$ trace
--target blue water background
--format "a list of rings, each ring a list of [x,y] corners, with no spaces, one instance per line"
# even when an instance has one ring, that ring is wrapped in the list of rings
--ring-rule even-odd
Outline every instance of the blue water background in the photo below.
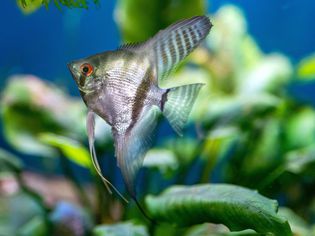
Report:
[[[66,68],[66,63],[71,60],[107,50],[116,48],[120,43],[120,38],[118,30],[113,19],[115,1],[102,1],[101,6],[97,7],[92,5],[89,10],[65,9],[61,12],[52,6],[47,10],[43,8],[33,14],[26,16],[21,13],[13,0],[1,2],[0,14],[1,18],[0,37],[0,68],[2,83],[7,75],[17,73],[31,73],[48,80],[53,80],[65,85],[71,93],[77,94],[74,84]],[[295,62],[315,51],[315,30],[313,26],[315,11],[315,1],[309,0],[292,0],[288,1],[282,0],[254,1],[219,1],[212,1],[208,4],[210,12],[215,12],[222,4],[232,3],[241,7],[247,19],[249,31],[255,38],[264,52],[281,52],[289,56],[291,60]]]

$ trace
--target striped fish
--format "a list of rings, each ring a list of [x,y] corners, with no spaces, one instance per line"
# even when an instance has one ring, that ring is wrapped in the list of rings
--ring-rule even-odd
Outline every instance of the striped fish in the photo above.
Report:
[[[109,51],[71,62],[68,67],[79,89],[84,102],[88,108],[87,127],[91,155],[95,168],[104,181],[107,187],[110,183],[102,174],[96,156],[94,148],[94,118],[95,114],[101,117],[111,126],[115,144],[115,153],[128,191],[136,201],[136,196],[134,184],[136,175],[143,162],[144,156],[151,144],[151,136],[157,124],[157,118],[161,112],[170,123],[173,129],[180,135],[202,84],[199,83],[166,89],[159,88],[159,83],[167,78],[170,72],[191,52],[195,49],[208,34],[212,26],[208,16],[197,16],[190,19],[182,20],[157,33],[154,37],[142,43],[131,44],[125,45],[114,51]]]

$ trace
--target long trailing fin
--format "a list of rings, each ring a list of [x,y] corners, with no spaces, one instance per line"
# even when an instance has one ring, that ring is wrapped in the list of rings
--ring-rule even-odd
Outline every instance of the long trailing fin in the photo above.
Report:
[[[145,154],[152,143],[152,137],[157,123],[157,119],[160,112],[159,108],[156,106],[152,106],[150,107],[144,107],[139,120],[135,124],[127,133],[121,134],[114,130],[113,129],[113,133],[115,141],[115,145],[116,155],[118,162],[118,166],[120,167],[128,192],[134,197],[136,196],[135,187],[134,183],[136,175],[138,171],[142,165]]]
[[[167,119],[174,130],[182,137],[182,130],[184,126],[187,121],[189,115],[196,98],[201,88],[205,84],[198,83],[196,84],[186,85],[169,89],[166,95],[166,99],[165,103],[163,107],[163,113]]]
[[[132,197],[135,202],[137,206],[141,212],[145,217],[146,218],[153,224],[157,224],[157,222],[149,216],[145,210],[143,208],[140,203],[135,196],[133,197]]]
[[[118,166],[120,167],[126,187],[132,198],[136,203],[139,209],[142,213],[151,223],[156,223],[153,219],[149,217],[138,201],[136,196],[135,181],[136,176],[143,162],[145,154],[152,143],[152,136],[154,132],[157,122],[158,115],[160,114],[160,109],[156,106],[149,107],[144,107],[142,113],[138,122],[125,134],[119,134],[117,131],[113,130],[114,140],[115,138],[115,144],[116,156],[118,160]]]
[[[87,116],[87,120],[86,124],[88,137],[90,154],[91,155],[92,163],[97,173],[101,178],[104,183],[105,186],[109,193],[112,194],[110,187],[112,187],[117,194],[126,202],[128,202],[128,201],[113,185],[110,181],[105,178],[101,172],[101,170],[97,157],[94,144],[95,140],[94,130],[95,128],[95,115],[93,111],[89,110]]]

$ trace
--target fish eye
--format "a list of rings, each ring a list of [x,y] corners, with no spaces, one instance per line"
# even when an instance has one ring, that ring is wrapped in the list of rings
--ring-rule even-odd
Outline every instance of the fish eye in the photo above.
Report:
[[[89,76],[93,73],[94,69],[92,65],[88,63],[85,63],[81,65],[80,68],[82,74],[86,76]]]

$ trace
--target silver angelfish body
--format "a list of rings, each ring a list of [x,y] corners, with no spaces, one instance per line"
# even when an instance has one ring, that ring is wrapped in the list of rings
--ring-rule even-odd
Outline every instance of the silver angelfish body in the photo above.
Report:
[[[180,21],[159,32],[152,38],[142,43],[125,45],[114,51],[105,52],[72,62],[68,64],[71,73],[76,82],[85,103],[88,108],[87,129],[92,159],[96,169],[106,184],[112,186],[108,180],[103,177],[96,156],[94,148],[94,118],[95,114],[101,117],[111,126],[115,144],[115,154],[128,190],[132,197],[136,199],[134,181],[137,173],[143,162],[144,156],[151,144],[151,137],[157,124],[157,119],[160,113],[165,116],[175,131],[180,135],[202,84],[198,83],[173,88],[163,89],[158,86],[162,80],[166,80],[169,73],[192,51],[197,47],[208,34],[212,26],[207,16],[197,16],[189,19]]]

